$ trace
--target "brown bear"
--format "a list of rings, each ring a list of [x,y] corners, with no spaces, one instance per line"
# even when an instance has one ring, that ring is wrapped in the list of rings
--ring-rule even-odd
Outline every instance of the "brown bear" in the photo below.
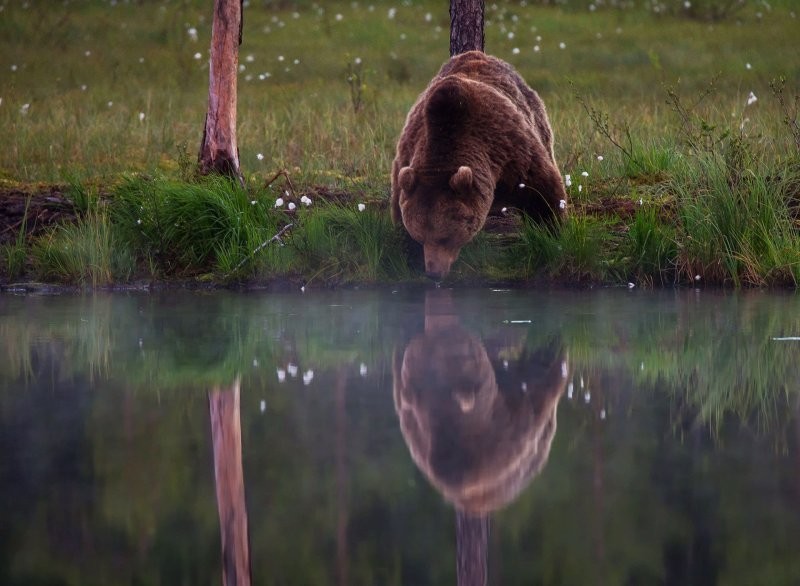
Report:
[[[547,462],[556,430],[557,407],[571,377],[567,348],[557,336],[532,346],[511,337],[520,330],[512,329],[506,342],[483,340],[462,326],[447,289],[426,292],[424,331],[410,340],[404,349],[395,351],[393,363],[393,396],[402,434],[414,462],[438,491],[458,509],[474,515],[485,514],[502,508],[514,500],[542,470]],[[517,357],[502,360],[511,353]]]
[[[567,194],[554,156],[552,132],[543,101],[508,63],[477,50],[455,56],[446,62],[410,110],[398,143],[391,176],[391,214],[396,225],[403,224],[410,237],[423,245],[426,275],[438,280],[446,275],[462,247],[481,230],[491,209],[506,206],[517,208],[536,221],[556,223],[564,214]]]

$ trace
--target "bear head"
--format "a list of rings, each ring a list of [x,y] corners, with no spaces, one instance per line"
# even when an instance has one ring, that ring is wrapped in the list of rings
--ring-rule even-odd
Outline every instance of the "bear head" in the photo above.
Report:
[[[410,236],[424,247],[425,273],[432,279],[440,280],[446,276],[463,246],[473,239],[482,228],[491,206],[492,194],[489,188],[488,198],[471,166],[462,165],[451,173],[423,173],[408,165],[399,170],[398,181],[401,190],[400,209],[403,223]]]

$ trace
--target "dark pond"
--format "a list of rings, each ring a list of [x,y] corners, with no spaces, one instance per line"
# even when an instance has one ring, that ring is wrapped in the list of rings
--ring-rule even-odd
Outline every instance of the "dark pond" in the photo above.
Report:
[[[639,291],[541,292],[488,290],[348,291],[284,295],[215,293],[0,298],[0,584],[164,584],[354,585],[540,584],[547,585],[800,585],[800,296],[790,294]]]

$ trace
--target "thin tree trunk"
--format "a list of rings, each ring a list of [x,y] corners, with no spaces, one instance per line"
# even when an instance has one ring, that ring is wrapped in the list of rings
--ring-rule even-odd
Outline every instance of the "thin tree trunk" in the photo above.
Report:
[[[244,490],[241,435],[240,408],[240,384],[238,378],[229,388],[221,389],[216,388],[209,392],[209,404],[214,460],[217,503],[220,522],[222,554],[223,586],[249,586],[251,582],[249,550],[248,523]]]
[[[214,172],[233,177],[243,184],[239,163],[236,129],[237,106],[238,49],[242,39],[243,0],[214,0],[214,10],[209,67],[209,92],[208,107],[198,161],[199,172],[203,174]]]
[[[484,0],[450,0],[450,57],[472,50],[484,51]]]

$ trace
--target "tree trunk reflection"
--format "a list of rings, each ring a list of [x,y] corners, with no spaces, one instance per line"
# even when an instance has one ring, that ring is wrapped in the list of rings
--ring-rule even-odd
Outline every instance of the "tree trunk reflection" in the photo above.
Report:
[[[223,584],[227,586],[250,586],[250,568],[248,526],[243,477],[240,411],[240,382],[238,378],[228,388],[213,388],[209,393],[209,404],[215,473],[216,494],[220,523],[222,558]]]

